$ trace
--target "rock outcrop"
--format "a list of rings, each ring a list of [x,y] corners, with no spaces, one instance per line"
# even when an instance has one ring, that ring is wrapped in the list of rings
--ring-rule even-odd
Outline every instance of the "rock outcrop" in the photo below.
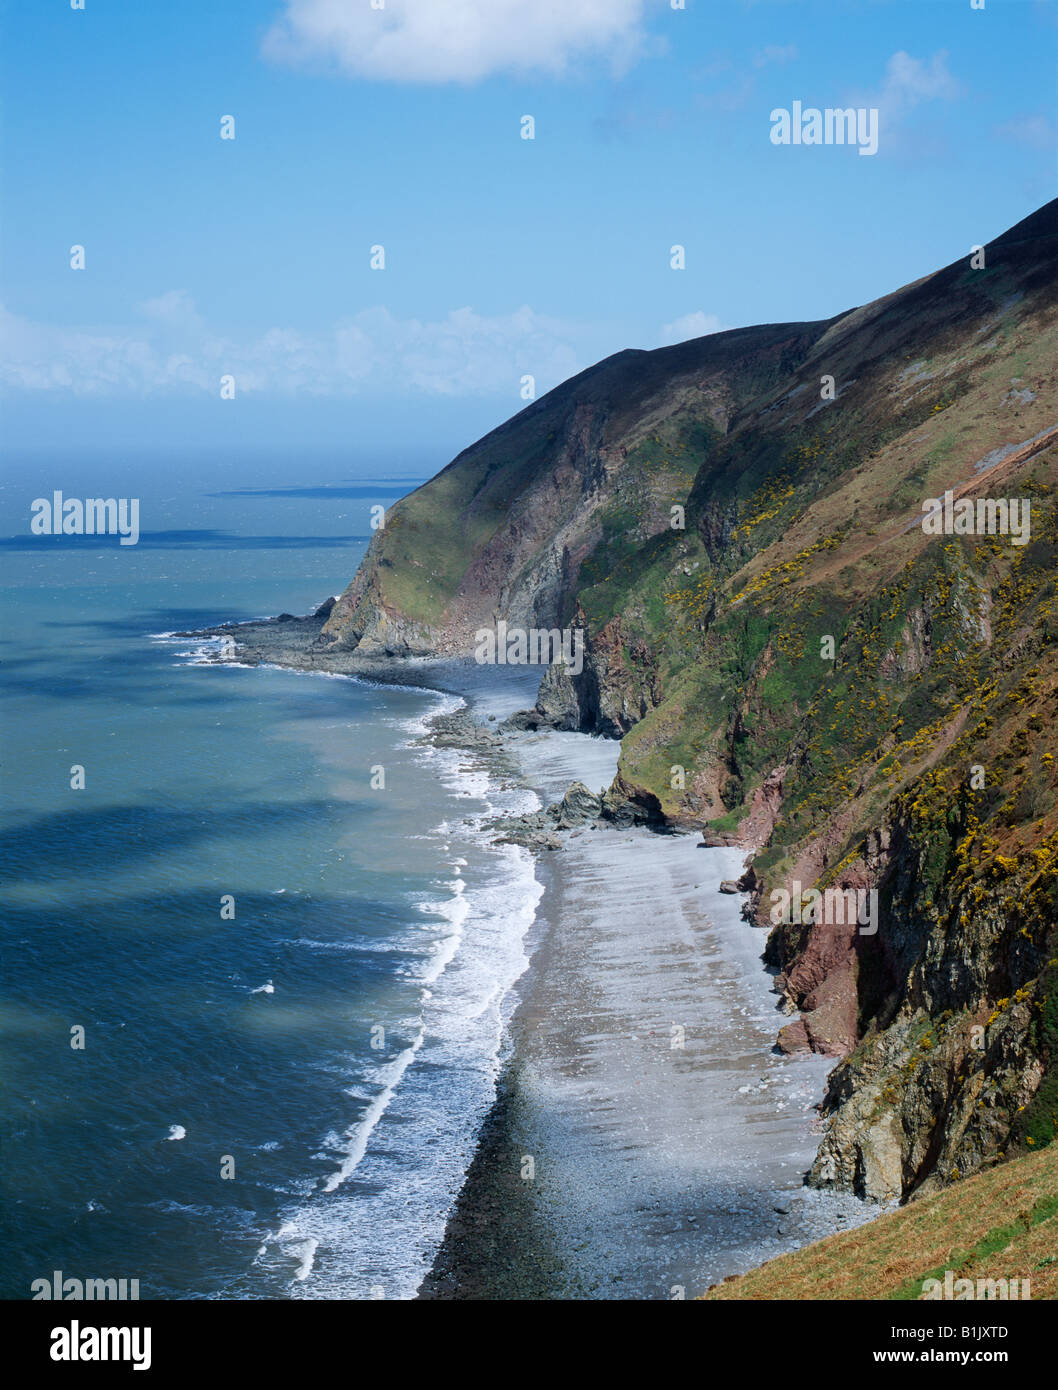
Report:
[[[604,796],[594,794],[581,782],[575,781],[569,787],[560,802],[552,804],[540,811],[523,815],[501,818],[491,823],[491,828],[500,832],[496,838],[498,842],[515,843],[534,849],[556,850],[562,848],[563,841],[557,832],[582,828],[600,820],[604,809]]]

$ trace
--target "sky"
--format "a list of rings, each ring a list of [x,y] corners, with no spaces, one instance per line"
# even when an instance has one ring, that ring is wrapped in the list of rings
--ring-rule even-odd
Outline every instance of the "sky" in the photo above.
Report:
[[[825,318],[866,302],[970,252],[1055,196],[1058,159],[1058,0],[856,0],[594,0],[51,0],[7,0],[1,6],[0,448],[426,447],[445,459],[524,406],[527,375],[538,395],[607,355],[754,323]],[[774,144],[772,112],[794,106],[877,110],[878,152],[863,155],[855,145]],[[84,268],[70,268],[75,246],[84,247]]]

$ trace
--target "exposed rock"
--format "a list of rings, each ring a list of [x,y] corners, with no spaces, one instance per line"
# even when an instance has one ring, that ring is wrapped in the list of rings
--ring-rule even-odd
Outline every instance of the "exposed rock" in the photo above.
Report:
[[[536,707],[542,719],[549,727],[560,730],[578,731],[582,725],[582,714],[573,678],[564,663],[554,663],[546,669],[539,688]]]
[[[804,1018],[799,1018],[794,1022],[781,1028],[778,1033],[775,1046],[776,1050],[788,1055],[809,1054],[813,1051],[809,1038]]]
[[[603,797],[594,794],[581,782],[575,781],[570,786],[559,805],[557,825],[559,829],[568,829],[596,819],[601,815],[603,807]]]
[[[504,833],[495,837],[493,842],[500,844],[506,843],[519,845],[533,851],[554,851],[563,849],[563,841],[559,835],[543,829],[530,826],[520,826],[517,822],[513,822],[505,828]]]
[[[643,802],[628,795],[618,776],[604,794],[602,801],[602,817],[608,822],[620,828],[636,825],[651,825],[655,827],[665,822],[655,800]]]
[[[428,732],[422,740],[438,747],[476,749],[496,748],[503,745],[504,739],[498,734],[490,731],[478,723],[465,708],[433,717],[429,722]]]
[[[603,798],[593,793],[582,782],[574,781],[559,802],[551,804],[540,811],[519,816],[501,817],[487,823],[490,828],[500,831],[496,842],[518,843],[532,849],[556,850],[562,847],[563,841],[557,832],[582,828],[598,820],[603,808]]]

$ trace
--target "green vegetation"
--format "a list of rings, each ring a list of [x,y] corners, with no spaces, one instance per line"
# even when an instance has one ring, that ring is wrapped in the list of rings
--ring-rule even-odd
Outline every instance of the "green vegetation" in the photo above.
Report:
[[[837,1068],[827,1112],[837,1116],[855,1093],[871,1087],[870,1113],[899,1115],[906,1191],[1051,1142],[1058,1122],[1058,1050],[1053,932],[1058,909],[1058,782],[1052,732],[1058,696],[1058,446],[1028,446],[1058,420],[1053,364],[1058,358],[1057,204],[1050,205],[988,248],[988,273],[969,273],[963,261],[837,321],[749,328],[649,353],[619,353],[532,405],[395,508],[374,553],[356,622],[383,613],[426,624],[453,648],[502,601],[589,630],[589,664],[578,691],[586,724],[622,737],[620,791],[672,820],[762,845],[754,863],[764,896],[790,878],[877,886],[886,927],[876,938],[852,940],[841,963],[848,1014],[841,1035],[870,1043]],[[922,502],[949,492],[1031,500],[1031,542],[1021,547],[1005,535],[924,535]],[[789,1001],[810,1012],[831,956],[798,983],[797,966],[814,943],[810,928],[794,924],[773,929],[767,955],[786,975]],[[839,384],[835,401],[819,395],[824,374]],[[973,1026],[985,1031],[981,1050],[967,1040]]]

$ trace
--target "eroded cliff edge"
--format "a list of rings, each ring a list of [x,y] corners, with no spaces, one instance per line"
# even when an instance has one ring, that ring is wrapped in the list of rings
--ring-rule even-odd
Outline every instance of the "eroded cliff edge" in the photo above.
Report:
[[[913,284],[832,320],[737,330],[654,352],[623,352],[564,384],[463,453],[433,480],[394,507],[318,640],[325,648],[371,655],[469,654],[482,627],[579,627],[587,636],[583,671],[550,669],[535,717],[623,738],[615,795],[650,815],[758,848],[749,882],[789,1019],[778,1045],[840,1056],[825,1103],[827,1126],[811,1179],[881,1199],[925,1190],[1053,1138],[1058,1128],[1058,818],[1052,732],[1058,687],[1058,523],[1054,492],[1058,459],[1058,203],[1050,204],[984,248]],[[877,929],[865,934],[856,921],[771,925],[772,892],[795,885],[877,894]],[[953,497],[1029,506],[1030,531],[927,535],[921,524],[923,501]]]

